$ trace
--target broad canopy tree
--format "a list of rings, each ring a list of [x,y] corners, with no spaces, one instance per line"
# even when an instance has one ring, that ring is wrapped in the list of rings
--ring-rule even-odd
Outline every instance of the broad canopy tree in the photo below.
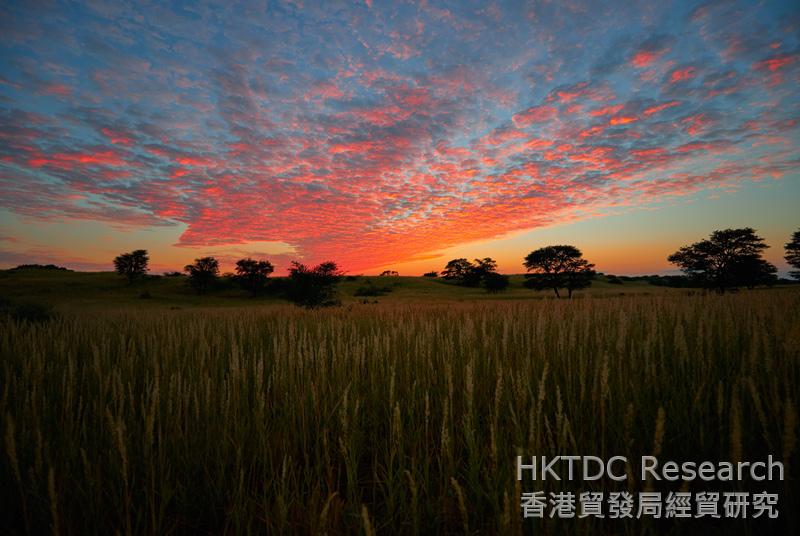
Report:
[[[573,291],[590,286],[595,273],[593,264],[582,258],[582,252],[577,248],[570,245],[555,245],[537,249],[526,256],[523,263],[529,273],[526,276],[525,286],[537,290],[553,289],[556,297],[560,298],[559,288],[565,288],[568,292],[568,297],[571,298]]]
[[[441,273],[442,278],[449,280],[454,280],[463,281],[469,272],[474,268],[471,262],[464,258],[457,258],[449,261],[444,269]]]
[[[487,272],[483,278],[483,286],[485,287],[486,291],[492,294],[498,293],[507,289],[510,283],[509,276],[493,272]]]
[[[727,289],[743,286],[750,288],[763,284],[771,285],[776,279],[776,267],[762,258],[763,251],[768,248],[763,238],[759,237],[753,228],[749,228],[717,230],[713,232],[709,238],[681,248],[668,257],[668,261],[676,265],[695,283],[706,288],[714,289],[721,294]]]
[[[441,275],[445,279],[455,281],[462,285],[473,287],[478,286],[485,281],[488,274],[496,273],[497,265],[496,261],[488,257],[481,259],[474,259],[474,263],[464,258],[454,259],[448,262]]]
[[[242,288],[255,297],[266,287],[269,275],[273,273],[274,267],[268,260],[256,260],[248,258],[237,261],[235,270],[236,272],[236,278]]]
[[[147,250],[135,250],[128,253],[124,253],[116,257],[113,261],[116,272],[128,279],[130,285],[136,278],[144,276],[148,270],[149,257]]]
[[[194,263],[184,267],[184,270],[189,274],[188,283],[199,294],[203,294],[216,282],[219,272],[219,262],[213,257],[196,258]]]
[[[344,274],[333,261],[328,261],[312,267],[293,261],[289,270],[289,279],[287,293],[288,298],[298,305],[309,308],[338,305],[337,292],[337,286]]]
[[[794,232],[790,241],[785,246],[785,259],[788,264],[796,270],[790,271],[790,275],[794,278],[800,280],[800,230]]]

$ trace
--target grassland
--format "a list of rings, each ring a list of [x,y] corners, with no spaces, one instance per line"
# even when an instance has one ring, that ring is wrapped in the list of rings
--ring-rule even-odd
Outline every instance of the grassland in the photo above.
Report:
[[[222,281],[220,287],[200,297],[187,285],[185,277],[152,276],[128,286],[117,274],[109,272],[78,272],[29,269],[25,270],[0,270],[0,295],[6,299],[46,303],[69,312],[145,309],[150,310],[161,310],[174,308],[243,307],[282,305],[287,302],[279,296],[269,292],[254,299],[231,282]],[[554,298],[553,292],[535,292],[523,287],[524,276],[512,275],[510,288],[503,293],[489,294],[483,289],[463,287],[439,278],[405,277],[349,276],[340,284],[340,297],[345,305],[361,303],[365,298],[355,295],[359,287],[369,284],[391,287],[391,292],[384,296],[369,298],[369,302],[396,303],[531,300]],[[622,285],[610,284],[602,275],[593,284],[591,289],[576,292],[576,297],[591,295],[596,297],[635,293],[660,294],[667,292],[686,293],[685,289],[671,289],[653,286],[642,280],[629,281]],[[140,298],[146,292],[148,299]]]
[[[3,533],[141,534],[146,533],[424,534],[429,533],[511,534],[788,533],[796,530],[797,405],[800,374],[800,293],[795,289],[746,292],[723,296],[599,287],[575,300],[521,299],[523,288],[499,298],[484,298],[484,291],[456,288],[434,281],[405,281],[378,305],[347,298],[347,307],[309,312],[267,297],[248,301],[235,290],[199,300],[168,279],[153,280],[148,300],[105,274],[88,276],[68,273],[57,277],[73,278],[69,289],[41,281],[42,293],[62,314],[42,323],[0,320],[0,409],[3,448],[0,465]],[[778,521],[628,520],[549,520],[523,523],[519,505],[522,491],[642,490],[644,483],[599,481],[593,490],[586,483],[552,482],[536,486],[515,479],[515,456],[568,454],[623,455],[632,459],[651,454],[674,460],[755,460],[770,453],[786,463],[789,479],[757,486],[782,494]],[[3,293],[29,295],[32,282],[11,284],[4,278]],[[739,483],[710,483],[710,490],[738,490]],[[677,491],[676,483],[650,483],[656,490]],[[418,298],[428,284],[431,300]]]

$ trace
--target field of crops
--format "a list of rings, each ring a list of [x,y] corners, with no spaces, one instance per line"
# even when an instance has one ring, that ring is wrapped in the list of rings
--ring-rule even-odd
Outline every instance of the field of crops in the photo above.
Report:
[[[71,314],[40,323],[0,322],[0,417],[3,445],[0,472],[1,532],[96,534],[185,533],[421,534],[428,533],[518,534],[522,533],[637,534],[652,532],[791,531],[797,509],[797,404],[800,393],[800,291],[776,290],[723,295],[676,294],[476,303],[384,303],[309,312],[292,306]],[[522,519],[519,500],[524,491],[588,490],[587,483],[516,481],[516,455],[593,454],[601,457],[654,455],[673,460],[752,460],[771,454],[785,463],[788,480],[757,485],[781,493],[780,519],[730,522],[697,520]],[[644,484],[631,478],[627,482],[597,481],[594,489],[639,491]],[[647,483],[655,489],[679,490],[678,483]],[[744,485],[736,482],[709,486],[721,492]]]

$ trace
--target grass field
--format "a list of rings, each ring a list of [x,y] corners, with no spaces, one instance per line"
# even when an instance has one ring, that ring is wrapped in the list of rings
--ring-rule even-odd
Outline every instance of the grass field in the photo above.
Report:
[[[147,300],[109,274],[28,274],[0,277],[0,295],[52,302],[60,315],[41,324],[0,319],[0,413],[3,448],[0,472],[3,533],[139,534],[143,533],[410,534],[440,533],[501,534],[796,533],[797,402],[800,395],[800,289],[774,289],[719,296],[633,285],[599,284],[573,301],[548,299],[519,287],[500,297],[421,278],[402,278],[392,294],[366,306],[349,294],[356,282],[344,283],[345,307],[310,312],[271,298],[247,299],[236,289],[201,298],[191,295],[180,280],[163,278],[145,283],[152,297]],[[787,481],[767,483],[709,483],[710,490],[765,489],[781,493],[780,519],[743,521],[571,519],[523,522],[519,501],[523,491],[680,490],[679,483],[597,482],[594,489],[581,482],[518,483],[514,459],[517,455],[593,454],[601,457],[655,455],[666,460],[758,460],[770,454],[786,463]]]
[[[109,272],[84,273],[63,271],[29,269],[0,271],[0,295],[8,299],[44,302],[70,311],[144,308],[150,310],[177,307],[187,308],[228,306],[243,307],[283,304],[287,301],[268,293],[255,299],[251,298],[234,284],[229,284],[200,297],[187,285],[185,277],[152,276],[128,286],[117,274]],[[536,292],[523,287],[524,276],[512,275],[509,290],[496,294],[488,294],[484,289],[463,287],[439,278],[356,276],[345,278],[340,286],[340,297],[345,305],[359,303],[366,299],[354,295],[358,288],[369,282],[382,286],[388,285],[393,289],[387,296],[369,298],[369,302],[418,302],[506,300],[531,300],[555,297],[552,291]],[[609,284],[606,278],[599,276],[590,289],[576,292],[576,298],[587,295],[600,296],[640,293],[686,292],[686,289],[671,289],[653,286],[642,280],[630,281],[622,285]],[[142,292],[148,292],[149,299],[140,299]]]

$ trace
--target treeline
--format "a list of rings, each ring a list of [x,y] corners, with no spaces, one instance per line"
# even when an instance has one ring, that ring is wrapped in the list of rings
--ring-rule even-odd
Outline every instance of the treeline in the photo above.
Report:
[[[27,270],[31,269],[44,270],[50,270],[71,272],[71,270],[65,267],[58,266],[53,264],[45,264],[47,265],[39,264],[21,264],[10,270]]]
[[[193,263],[185,266],[183,272],[168,272],[164,275],[171,277],[186,274],[188,285],[199,295],[205,294],[210,290],[224,285],[228,281],[235,283],[254,297],[268,292],[281,294],[294,303],[310,308],[336,305],[340,303],[337,293],[337,286],[344,274],[333,261],[324,262],[312,267],[295,261],[290,264],[288,277],[283,279],[270,279],[270,275],[274,272],[274,267],[270,261],[247,258],[237,261],[234,274],[220,275],[219,262],[216,258],[208,256],[195,259]],[[130,285],[137,279],[146,276],[150,259],[147,250],[136,250],[117,256],[113,262],[117,273],[126,277]]]
[[[684,276],[645,276],[641,277],[607,276],[609,284],[622,284],[626,281],[644,280],[655,286],[710,289],[720,293],[740,287],[752,288],[762,285],[771,286],[778,281],[776,267],[763,258],[763,252],[769,247],[753,228],[715,230],[708,238],[683,247],[668,257],[669,262],[678,266]],[[288,277],[280,280],[269,279],[275,268],[269,261],[247,258],[237,261],[234,273],[226,277],[255,297],[269,289],[281,293],[292,302],[309,308],[339,304],[336,287],[345,275],[334,261],[328,261],[312,267],[293,261],[288,271]],[[534,250],[525,257],[522,264],[526,269],[524,286],[537,291],[552,290],[559,299],[563,293],[570,299],[574,291],[589,287],[597,274],[594,269],[595,265],[584,259],[581,250],[571,245],[551,245]],[[502,292],[510,286],[509,276],[497,272],[497,262],[491,257],[473,259],[459,258],[450,260],[441,272],[427,272],[424,277],[441,277],[449,282],[468,287],[481,287],[490,293]],[[203,294],[219,283],[219,261],[213,257],[202,257],[185,266],[183,272],[188,276],[187,283],[199,294]],[[131,283],[148,272],[149,257],[146,250],[136,250],[114,258],[115,271]],[[785,260],[795,269],[789,274],[800,280],[800,231],[796,231],[785,246]],[[370,283],[356,293],[363,296],[383,295],[390,290],[390,286]],[[380,276],[394,277],[399,275],[396,271],[386,270]],[[182,275],[182,272],[168,272],[168,276]]]

